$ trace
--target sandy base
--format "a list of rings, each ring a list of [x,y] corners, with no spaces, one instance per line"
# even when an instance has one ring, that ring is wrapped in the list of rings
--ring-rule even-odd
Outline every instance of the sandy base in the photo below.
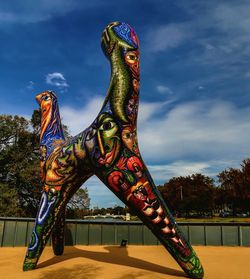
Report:
[[[115,246],[76,246],[66,248],[63,256],[54,256],[51,248],[47,246],[43,254],[36,270],[25,272],[22,271],[22,263],[26,248],[0,248],[0,278],[3,279],[64,279],[72,278],[77,279],[87,279],[98,278],[103,279],[107,278],[112,279],[136,279],[185,278],[185,274],[162,246],[129,246],[126,248],[122,248]],[[242,279],[250,278],[250,266],[249,262],[250,256],[250,248],[236,247],[194,247],[201,260],[205,269],[205,278],[214,279],[229,279],[233,278]]]

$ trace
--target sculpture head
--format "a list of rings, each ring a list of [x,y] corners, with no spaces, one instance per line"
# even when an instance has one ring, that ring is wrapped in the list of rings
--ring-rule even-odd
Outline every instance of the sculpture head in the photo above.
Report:
[[[53,105],[54,105],[54,107],[57,102],[57,98],[54,92],[50,91],[44,91],[36,96],[36,100],[40,106],[42,113],[47,113],[51,110],[52,110]]]
[[[102,35],[101,45],[104,53],[111,63],[113,84],[110,88],[109,94],[110,98],[110,106],[115,116],[115,118],[123,124],[127,124],[131,123],[135,125],[137,117],[138,97],[139,93],[140,81],[139,56],[139,40],[133,28],[128,24],[121,22],[113,22],[106,27]]]
[[[128,24],[121,22],[111,22],[104,30],[102,36],[101,44],[104,52],[107,57],[110,58],[114,49],[119,50],[125,53],[131,52],[128,56],[127,58],[133,60],[135,59],[133,52],[139,49],[139,41],[137,36],[133,28]]]
[[[51,143],[56,140],[61,139],[59,140],[64,140],[63,130],[62,129],[60,117],[57,100],[57,97],[54,92],[50,91],[44,91],[36,96],[37,101],[40,106],[42,115],[41,123],[41,127],[40,140],[46,145],[47,145],[49,141]]]

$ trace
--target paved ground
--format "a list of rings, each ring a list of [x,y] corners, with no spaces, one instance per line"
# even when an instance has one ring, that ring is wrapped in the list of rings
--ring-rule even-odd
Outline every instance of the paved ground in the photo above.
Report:
[[[39,262],[38,268],[34,271],[22,272],[22,265],[23,259],[26,248],[0,248],[0,279],[46,279],[103,279],[107,278],[112,279],[163,279],[185,278],[185,275],[176,263],[162,246],[129,246],[126,248],[122,248],[115,246],[76,246],[74,247],[66,247],[64,255],[56,257],[54,256],[50,247],[46,248]],[[250,278],[250,248],[236,247],[201,247],[194,247],[201,260],[205,269],[205,278],[214,279],[232,279],[230,278],[245,279]]]

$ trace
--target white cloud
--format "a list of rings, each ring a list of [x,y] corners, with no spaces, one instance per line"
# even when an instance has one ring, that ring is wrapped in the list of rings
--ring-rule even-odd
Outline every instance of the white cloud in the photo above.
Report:
[[[139,113],[138,117],[139,121],[143,123],[149,120],[155,113],[156,112],[158,112],[162,110],[165,104],[166,103],[160,102],[151,102],[153,103],[145,102],[141,102],[139,106]]]
[[[173,177],[180,176],[185,176],[190,175],[196,173],[204,173],[205,169],[209,167],[209,164],[206,162],[196,162],[180,161],[176,161],[169,164],[157,165],[149,165],[148,167],[153,177],[156,181],[166,181]]]
[[[66,90],[69,86],[65,78],[62,73],[56,72],[45,75],[47,76],[46,77],[46,83],[53,86],[58,87],[61,91]]]
[[[31,90],[35,89],[34,88],[35,83],[31,80],[30,80],[27,86],[27,89]]]
[[[157,85],[156,88],[157,91],[162,94],[167,94],[172,95],[173,93],[173,91],[168,87],[164,85]]]
[[[78,134],[88,127],[94,120],[99,112],[102,106],[103,102],[103,98],[98,96],[93,96],[87,103],[84,107],[78,109],[67,106],[62,106],[60,110],[61,115],[63,120],[63,123],[67,125],[72,135]]]
[[[151,118],[144,122],[140,121],[138,125],[140,146],[141,151],[147,160],[155,164],[166,161],[175,161],[191,159],[196,161],[205,159],[209,161],[212,160],[233,160],[231,159],[241,160],[250,154],[249,137],[250,139],[250,125],[249,121],[250,115],[250,107],[244,108],[238,108],[228,102],[218,101],[204,102],[191,102],[178,105],[172,109],[161,118]]]
[[[223,160],[199,161],[200,162],[190,161],[185,161],[179,160],[181,161],[174,161],[167,164],[157,165],[149,165],[148,167],[151,173],[151,174],[157,185],[166,182],[170,179],[174,177],[191,175],[196,173],[200,173],[207,176],[216,178],[217,175],[223,170],[231,167],[236,168],[240,168],[240,162],[236,160],[223,161]]]
[[[249,16],[250,10],[250,3],[246,1],[237,1],[237,3],[232,1],[206,1],[192,1],[192,3],[186,3],[182,1],[178,5],[184,12],[189,14],[189,20],[177,23],[171,22],[166,25],[153,26],[148,32],[145,43],[148,51],[158,52],[163,51],[170,51],[180,46],[186,49],[180,53],[181,57],[176,56],[176,62],[169,62],[166,58],[168,69],[176,67],[181,69],[186,68],[192,70],[192,68],[201,69],[210,74],[203,75],[209,79],[213,75],[219,79],[227,73],[227,80],[236,79],[237,75],[246,71],[247,64],[244,62],[249,60],[250,50],[250,20]],[[161,56],[160,63],[164,65],[164,61]],[[208,71],[209,66],[214,68]],[[205,69],[200,67],[207,67]]]
[[[249,11],[250,13],[250,3],[240,3],[236,2],[238,3],[221,3],[214,7],[213,12],[214,22],[217,26],[217,28],[218,28],[225,31],[226,32],[230,31],[231,32],[236,32],[237,34],[242,33],[246,33],[250,34],[249,26],[250,24]]]
[[[3,23],[30,23],[42,21],[47,19],[50,17],[47,15],[30,15],[27,17],[26,18],[26,14],[18,14],[14,12],[10,11],[2,12],[0,12],[0,22]]]
[[[27,86],[25,87],[29,90],[33,90],[34,88],[35,83],[33,81],[29,81]]]
[[[123,205],[123,204],[109,188],[101,181],[95,176],[93,176],[85,182],[84,187],[87,187],[90,199],[91,199],[90,203],[92,208],[96,206],[100,207],[98,208],[105,207],[112,207],[116,205]]]
[[[99,8],[103,3],[97,0],[93,0],[88,2],[84,2],[83,6],[82,1],[78,0],[47,0],[31,1],[27,1],[11,0],[10,4],[4,2],[0,2],[0,22],[2,23],[9,24],[16,23],[20,24],[35,23],[48,20],[55,16],[62,15],[66,14],[74,10],[84,9],[86,10],[90,9],[95,8],[98,3]]]
[[[188,28],[187,24],[183,23],[177,24],[173,23],[171,24],[163,25],[156,28],[152,29],[148,32],[147,39],[147,43],[149,47],[149,50],[153,52],[164,51],[164,50],[173,48],[177,47],[187,40],[191,38],[192,34]]]

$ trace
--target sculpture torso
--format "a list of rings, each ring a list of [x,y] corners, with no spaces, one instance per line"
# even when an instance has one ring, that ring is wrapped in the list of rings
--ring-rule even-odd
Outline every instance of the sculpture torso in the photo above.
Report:
[[[86,154],[83,142],[84,132],[80,134],[69,142],[65,141],[65,139],[59,113],[57,99],[55,93],[51,91],[45,91],[36,96],[36,99],[40,105],[42,116],[41,123],[40,146],[40,173],[41,179],[44,184],[44,190],[53,192],[58,191],[64,186],[72,183],[72,186],[83,183],[83,180],[90,176],[90,168],[87,163]]]

